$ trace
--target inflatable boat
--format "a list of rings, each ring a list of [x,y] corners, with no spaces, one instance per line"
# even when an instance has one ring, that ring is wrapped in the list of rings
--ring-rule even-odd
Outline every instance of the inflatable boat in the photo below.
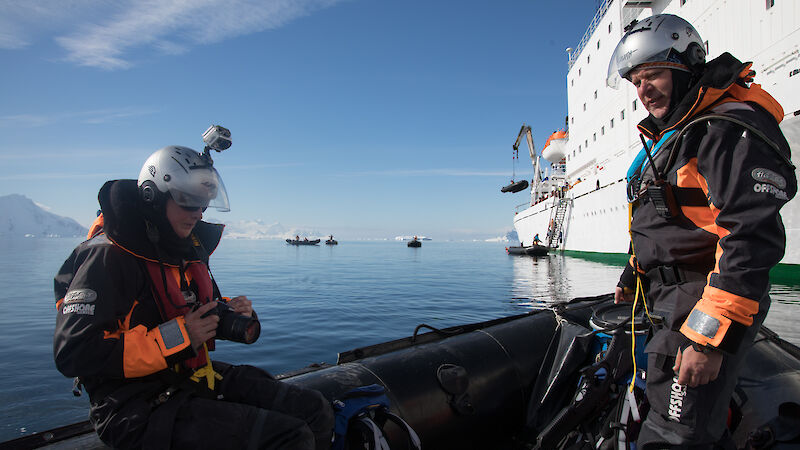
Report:
[[[514,193],[519,192],[526,189],[529,185],[528,180],[519,180],[521,181],[511,183],[501,188],[501,192],[505,193],[509,192]]]
[[[492,449],[565,448],[574,440],[586,439],[593,449],[600,439],[607,440],[601,448],[628,449],[625,421],[613,415],[625,408],[614,408],[614,395],[591,396],[585,379],[599,361],[616,358],[609,372],[629,365],[620,363],[642,352],[643,320],[639,314],[631,325],[629,305],[613,305],[612,294],[597,297],[581,298],[551,308],[488,321],[441,329],[420,324],[409,337],[339,353],[337,364],[313,365],[278,377],[286,382],[316,389],[333,401],[356,387],[382,385],[390,403],[390,411],[404,419],[418,435],[423,449]],[[797,448],[783,446],[800,438],[800,349],[763,327],[745,361],[731,409],[731,431],[738,448]],[[104,448],[87,421],[27,436],[0,444],[2,448]],[[392,449],[407,449],[408,432],[388,421],[383,430]],[[635,337],[637,348],[632,354],[630,344],[616,345],[624,337]],[[601,428],[610,422],[617,425],[604,435]],[[586,408],[587,398],[595,403]]]
[[[409,247],[411,247],[416,248],[421,247],[422,244],[421,241],[417,240],[412,240],[407,243],[408,248]]]
[[[511,255],[517,255],[540,256],[546,256],[548,253],[548,249],[546,246],[536,245],[530,246],[511,246],[506,248],[507,253]]]
[[[320,243],[320,239],[310,240],[302,240],[286,239],[287,244],[300,246],[301,245],[317,245]]]

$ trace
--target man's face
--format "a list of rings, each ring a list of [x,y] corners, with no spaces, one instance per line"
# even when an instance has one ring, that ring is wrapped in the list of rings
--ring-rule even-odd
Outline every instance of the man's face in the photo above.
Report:
[[[181,238],[185,238],[189,236],[197,222],[202,219],[202,212],[201,208],[186,209],[177,204],[172,198],[168,198],[166,206],[166,215],[169,222],[176,234]]]
[[[630,80],[636,88],[638,96],[644,106],[650,114],[659,119],[663,118],[670,109],[670,105],[673,85],[672,80],[672,73],[669,69],[663,68],[644,68],[642,69],[634,69],[630,75]]]

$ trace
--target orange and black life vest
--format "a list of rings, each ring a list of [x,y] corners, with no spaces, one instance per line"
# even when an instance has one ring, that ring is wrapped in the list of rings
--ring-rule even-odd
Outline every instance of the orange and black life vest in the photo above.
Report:
[[[170,320],[189,313],[195,305],[199,306],[213,300],[213,285],[207,267],[203,262],[197,261],[188,262],[183,273],[178,267],[170,266],[151,261],[146,261],[147,271],[153,287],[154,297],[165,320]],[[196,295],[196,302],[188,302],[180,286],[183,275],[187,283],[195,282],[197,291],[191,293]],[[184,361],[185,366],[195,369],[207,364],[205,353],[201,352],[195,357]],[[214,350],[214,338],[205,342],[209,351]],[[165,292],[165,283],[167,288]]]

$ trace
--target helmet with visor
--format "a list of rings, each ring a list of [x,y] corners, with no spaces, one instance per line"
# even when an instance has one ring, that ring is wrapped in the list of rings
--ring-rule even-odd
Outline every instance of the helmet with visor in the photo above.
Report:
[[[158,207],[164,203],[167,198],[172,198],[179,206],[189,209],[204,208],[214,208],[220,211],[230,211],[227,193],[221,178],[214,167],[211,158],[187,147],[177,146],[167,146],[153,153],[145,162],[140,172],[137,183],[142,200],[146,203]]]
[[[617,89],[622,78],[629,79],[631,71],[638,67],[668,68],[692,72],[702,67],[706,57],[705,45],[696,29],[688,22],[682,18],[671,14],[657,14],[634,24],[623,36],[613,52],[609,66],[606,81],[608,86]]]

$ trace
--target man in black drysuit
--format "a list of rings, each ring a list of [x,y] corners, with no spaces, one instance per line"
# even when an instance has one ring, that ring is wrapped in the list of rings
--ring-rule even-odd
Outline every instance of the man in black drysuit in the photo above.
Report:
[[[632,25],[614,51],[609,68],[609,85],[614,86],[621,77],[635,85],[639,99],[650,114],[637,127],[646,138],[653,164],[643,148],[628,172],[628,194],[633,210],[631,226],[631,258],[614,293],[617,302],[632,300],[639,279],[656,322],[648,341],[647,396],[651,407],[637,440],[638,448],[711,448],[731,445],[725,429],[729,403],[745,355],[769,309],[769,270],[783,258],[786,234],[778,210],[796,194],[797,184],[788,144],[777,124],[784,118],[781,106],[754,82],[750,63],[742,63],[727,52],[710,61],[705,61],[705,45],[695,29],[681,17],[662,13]]]

